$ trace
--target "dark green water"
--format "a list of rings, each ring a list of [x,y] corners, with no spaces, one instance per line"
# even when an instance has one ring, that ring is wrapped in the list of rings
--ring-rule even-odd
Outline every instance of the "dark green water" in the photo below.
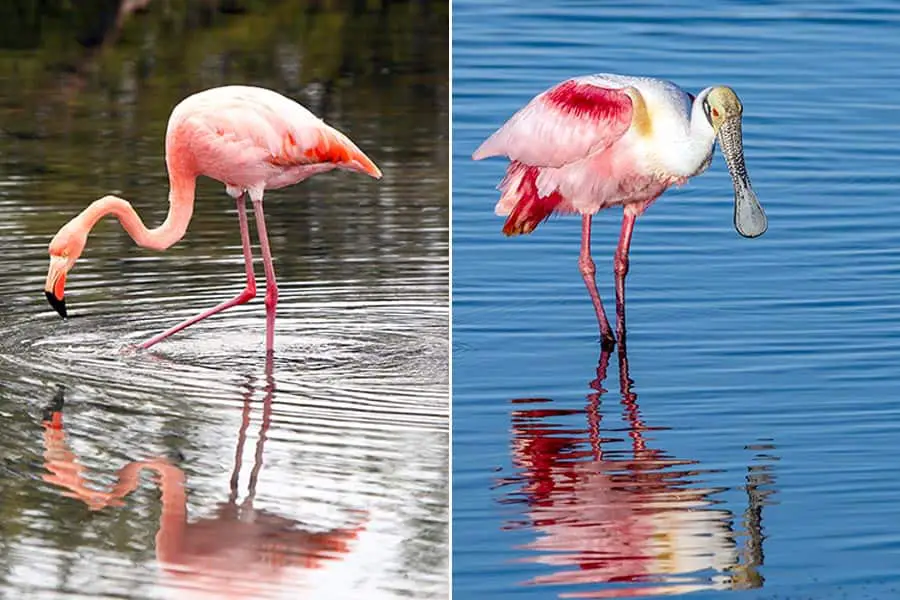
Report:
[[[144,11],[121,15],[98,2],[77,13],[58,3],[4,5],[0,43],[0,424],[0,597],[183,597],[185,582],[250,597],[374,598],[447,596],[448,224],[448,9],[446,3],[285,2],[150,2]],[[169,110],[190,92],[230,82],[265,86],[290,96],[347,134],[384,170],[381,182],[350,173],[329,173],[266,196],[267,223],[281,289],[274,361],[265,361],[263,297],[195,326],[147,353],[122,353],[122,349],[232,295],[243,287],[242,260],[234,205],[217,182],[201,179],[194,218],[184,240],[162,254],[138,248],[113,219],[98,225],[66,288],[73,318],[62,323],[42,298],[49,239],[60,226],[94,199],[111,192],[129,199],[150,226],[163,221],[167,208],[163,142]],[[65,494],[79,484],[106,493],[126,464],[165,457],[169,476],[183,477],[186,498],[160,493],[160,479],[146,470],[133,494],[102,508]],[[190,575],[170,575],[161,566],[162,541],[178,539],[175,555]],[[43,407],[64,396],[63,430],[43,426]],[[171,528],[170,516],[186,512],[185,529]]]

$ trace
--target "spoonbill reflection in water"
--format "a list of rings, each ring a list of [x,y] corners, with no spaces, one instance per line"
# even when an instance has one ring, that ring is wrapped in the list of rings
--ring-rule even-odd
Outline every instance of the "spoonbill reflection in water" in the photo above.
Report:
[[[738,529],[738,518],[715,496],[726,489],[701,485],[707,473],[693,460],[678,459],[653,446],[647,431],[659,430],[643,423],[629,374],[627,357],[619,346],[619,366],[624,428],[604,424],[601,408],[610,353],[602,352],[585,409],[555,408],[550,398],[513,399],[511,447],[515,474],[500,480],[498,486],[509,490],[500,500],[502,504],[522,507],[523,514],[511,520],[506,529],[531,530],[534,539],[519,548],[529,551],[523,560],[549,566],[554,571],[536,576],[527,583],[537,585],[571,586],[558,594],[566,598],[600,598],[673,595],[703,590],[750,589],[763,586],[763,507],[775,502],[774,445],[767,439],[746,448],[757,452],[744,480],[747,504]],[[567,426],[567,420],[587,416],[586,426]],[[609,436],[627,432],[626,446]]]
[[[591,221],[594,214],[611,206],[623,206],[624,216],[614,262],[618,338],[625,337],[625,279],[629,266],[629,252],[635,220],[672,184],[680,185],[709,168],[717,137],[734,184],[734,226],[743,237],[760,237],[767,229],[766,216],[752,188],[743,157],[742,138],[742,104],[733,89],[721,86],[706,88],[695,97],[670,82],[659,79],[603,74],[570,79],[536,96],[478,148],[473,155],[474,160],[503,155],[511,161],[499,188],[502,193],[495,212],[508,217],[502,231],[508,236],[528,234],[553,213],[576,213],[582,215],[582,235],[579,267],[593,302],[604,348],[611,348],[615,341],[595,282],[595,267],[590,250]]]
[[[155,250],[166,250],[184,236],[193,212],[197,176],[204,175],[224,183],[227,192],[236,202],[246,275],[246,287],[237,296],[180,323],[141,344],[144,349],[199,321],[256,297],[256,286],[246,210],[246,196],[252,202],[266,277],[266,349],[272,353],[278,291],[263,210],[263,192],[298,183],[316,174],[337,168],[360,172],[375,178],[381,178],[381,171],[348,137],[325,123],[299,104],[273,91],[250,86],[225,86],[199,92],[181,101],[173,110],[168,123],[165,145],[170,188],[168,216],[160,226],[149,231],[129,202],[110,194],[95,201],[61,228],[49,243],[50,263],[44,292],[52,307],[65,319],[67,312],[64,291],[67,275],[84,250],[89,232],[106,215],[114,215],[138,245]]]

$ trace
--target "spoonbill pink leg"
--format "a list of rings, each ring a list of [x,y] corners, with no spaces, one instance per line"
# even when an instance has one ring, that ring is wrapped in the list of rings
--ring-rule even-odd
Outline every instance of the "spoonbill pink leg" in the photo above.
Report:
[[[278,290],[274,267],[268,239],[262,202],[262,198],[256,199],[252,199],[260,246],[263,257],[266,280],[266,294],[265,298],[266,314],[266,345],[267,353],[272,354],[274,347],[274,325],[278,295]]]
[[[256,284],[253,266],[253,258],[250,243],[248,222],[245,204],[245,193],[235,200],[238,214],[247,281],[244,290],[235,297],[195,316],[186,320],[142,343],[139,348],[146,349],[189,326],[208,317],[223,311],[233,306],[246,303],[256,296]]]
[[[605,313],[596,283],[595,276],[595,265],[592,259],[590,250],[591,234],[591,215],[582,215],[582,231],[581,250],[578,265],[586,286],[589,292],[594,306],[600,329],[602,346],[610,348],[616,343]]]
[[[636,216],[626,211],[624,215],[619,240],[614,259],[617,327],[617,335],[620,345],[624,346],[625,334],[625,278],[629,269],[629,250]]]

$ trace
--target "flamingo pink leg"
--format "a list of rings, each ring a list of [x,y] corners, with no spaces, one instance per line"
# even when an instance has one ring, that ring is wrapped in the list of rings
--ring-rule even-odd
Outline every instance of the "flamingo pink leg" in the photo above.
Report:
[[[626,211],[623,219],[618,246],[615,253],[614,262],[616,300],[617,334],[620,345],[624,347],[625,341],[625,278],[629,269],[629,253],[632,235],[636,217]]]
[[[236,305],[244,304],[256,296],[256,284],[253,266],[253,260],[250,242],[248,222],[245,204],[245,198],[246,194],[242,194],[236,201],[247,280],[245,289],[235,297],[182,322],[144,342],[139,346],[143,349],[148,348],[193,324]]]
[[[611,331],[596,284],[595,275],[595,265],[592,259],[590,250],[591,232],[591,215],[582,215],[582,232],[581,251],[578,264],[586,286],[590,294],[595,310],[601,333],[601,342],[604,347],[612,347],[615,343],[615,339]]]
[[[266,280],[266,294],[265,298],[266,314],[266,345],[267,353],[272,354],[274,347],[274,325],[278,295],[278,290],[274,267],[267,234],[262,199],[252,199],[260,246],[262,251]]]

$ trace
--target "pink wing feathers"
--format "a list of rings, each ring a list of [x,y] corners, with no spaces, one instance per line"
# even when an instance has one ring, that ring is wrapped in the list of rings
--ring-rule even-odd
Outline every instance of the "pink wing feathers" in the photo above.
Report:
[[[232,86],[201,93],[189,98],[173,112],[170,131],[176,137],[189,137],[188,147],[196,162],[197,171],[238,187],[263,186],[273,188],[294,183],[324,168],[337,167],[361,172],[377,178],[381,177],[381,171],[348,137],[328,125],[294,101],[269,90],[240,86]]]
[[[608,147],[622,136],[631,124],[632,102],[625,90],[602,87],[584,80],[572,79],[564,82],[538,95],[479,147],[473,155],[475,160],[502,155],[526,164],[536,166],[559,167],[582,159]]]
[[[478,160],[492,156],[508,156],[511,162],[499,187],[501,196],[496,213],[509,215],[502,230],[505,235],[528,234],[555,212],[567,212],[573,209],[557,190],[542,194],[537,182],[542,172],[565,166],[607,149],[627,132],[632,120],[632,100],[623,88],[610,88],[595,84],[585,79],[573,79],[564,82],[538,95],[479,147],[472,158]]]
[[[270,146],[271,156],[268,160],[272,165],[288,167],[299,165],[310,165],[324,163],[333,163],[378,178],[382,176],[381,171],[348,137],[317,118],[315,123],[309,123],[301,127],[292,127],[279,133],[277,138],[281,143],[281,148]]]

